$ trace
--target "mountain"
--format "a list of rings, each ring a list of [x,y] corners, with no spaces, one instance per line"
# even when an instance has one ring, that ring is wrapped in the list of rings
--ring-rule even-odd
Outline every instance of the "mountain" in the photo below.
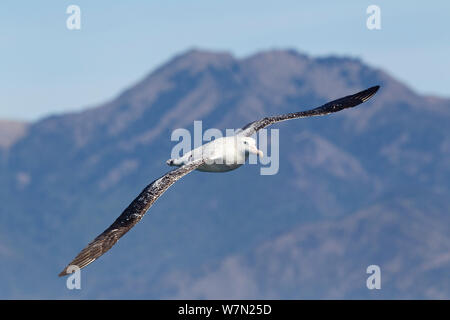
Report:
[[[201,274],[193,275],[182,272],[175,272],[167,276],[178,298],[206,298],[225,299],[231,296],[243,299],[251,299],[255,296],[271,299],[313,299],[319,297],[327,299],[338,299],[344,297],[359,297],[391,299],[399,297],[413,299],[448,299],[448,292],[450,288],[448,281],[435,281],[433,278],[448,279],[448,265],[450,261],[450,235],[447,230],[450,220],[448,215],[442,216],[432,208],[426,212],[416,209],[413,203],[403,200],[383,205],[374,205],[350,215],[337,222],[322,221],[317,223],[308,223],[300,225],[270,240],[243,254],[230,255],[219,262],[206,266]],[[382,271],[382,282],[381,291],[368,292],[366,285],[366,268],[375,262],[379,263]],[[421,237],[411,230],[421,231]]]
[[[191,50],[173,58],[111,101],[86,111],[49,117],[28,125],[20,138],[10,142],[0,164],[0,268],[1,298],[175,298],[179,297],[388,298],[450,298],[450,289],[446,280],[450,274],[448,212],[450,133],[447,125],[450,117],[450,99],[421,96],[385,72],[367,65],[359,59],[335,56],[315,58],[290,50],[273,50],[238,59],[227,53]],[[177,182],[152,208],[147,216],[110,251],[82,272],[82,291],[69,291],[57,274],[82,248],[112,222],[144,186],[170,169],[164,164],[176,142],[170,140],[172,130],[183,127],[193,132],[193,120],[202,120],[203,128],[238,128],[253,120],[269,115],[303,110],[377,84],[382,87],[373,99],[357,108],[324,117],[285,122],[273,127],[280,129],[279,170],[276,175],[260,175],[259,166],[248,165],[226,174],[194,172]],[[380,265],[383,277],[382,289],[374,292],[365,288],[366,268],[372,264]]]

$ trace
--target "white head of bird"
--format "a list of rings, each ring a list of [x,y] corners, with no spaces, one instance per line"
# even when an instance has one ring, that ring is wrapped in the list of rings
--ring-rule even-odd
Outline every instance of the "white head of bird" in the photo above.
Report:
[[[262,159],[263,155],[263,152],[257,148],[255,139],[251,137],[235,137],[237,138],[238,148],[239,148],[241,152],[245,152],[246,158],[247,158],[249,154],[255,154],[261,157]]]

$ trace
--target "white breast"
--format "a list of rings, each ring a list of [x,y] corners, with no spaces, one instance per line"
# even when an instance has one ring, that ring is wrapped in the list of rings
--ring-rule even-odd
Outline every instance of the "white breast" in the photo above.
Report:
[[[199,171],[218,172],[223,172],[233,170],[239,167],[245,163],[246,157],[245,152],[242,152],[238,146],[237,139],[236,137],[226,137],[217,139],[191,151],[183,156],[183,162],[186,163],[199,158],[202,157],[206,159],[206,163],[198,168]]]

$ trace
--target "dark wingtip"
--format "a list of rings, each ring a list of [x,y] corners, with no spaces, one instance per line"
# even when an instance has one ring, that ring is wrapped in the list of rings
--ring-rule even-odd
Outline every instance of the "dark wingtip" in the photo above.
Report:
[[[369,88],[363,91],[364,92],[371,93],[369,94],[374,94],[379,90],[380,86],[378,85],[370,87]]]
[[[62,277],[68,275],[67,270],[67,268],[66,268],[58,274],[58,277]]]
[[[374,92],[372,93],[376,93],[380,88],[380,85],[375,85],[377,86],[374,86],[370,88],[368,89]]]
[[[379,89],[381,87],[378,85],[374,86],[373,86],[357,94],[358,98],[362,100],[362,102],[364,102],[368,100],[373,96],[374,96]]]
[[[78,266],[71,264],[69,265],[62,270],[58,275],[58,277],[63,277],[69,275],[75,271],[76,270],[72,270],[69,268],[74,267],[78,267]]]

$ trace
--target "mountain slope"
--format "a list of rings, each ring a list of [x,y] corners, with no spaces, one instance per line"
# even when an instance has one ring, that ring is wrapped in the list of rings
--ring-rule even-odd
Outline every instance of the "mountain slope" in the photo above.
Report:
[[[165,281],[172,284],[172,292],[177,292],[176,297],[169,294],[170,298],[182,298],[225,299],[231,296],[243,299],[261,298],[282,299],[313,299],[319,297],[329,299],[338,299],[344,297],[355,299],[385,298],[436,299],[447,299],[450,285],[446,279],[450,262],[450,217],[441,215],[430,207],[426,212],[416,208],[415,204],[406,199],[392,203],[373,206],[350,215],[339,221],[326,221],[301,225],[243,254],[228,256],[218,263],[208,266],[197,276],[188,275],[178,272],[169,275]],[[367,290],[366,281],[369,276],[365,269],[372,264],[379,265],[381,272],[381,290]]]
[[[305,224],[323,233],[322,242],[330,241],[322,229],[323,223],[345,223],[354,212],[368,212],[367,219],[380,234],[372,240],[378,243],[387,234],[394,234],[402,227],[399,220],[389,229],[385,222],[372,218],[378,211],[370,208],[389,208],[399,201],[410,201],[421,214],[431,211],[437,213],[429,217],[431,225],[447,219],[448,209],[450,134],[448,127],[450,100],[419,96],[383,71],[369,67],[358,59],[333,57],[314,58],[292,51],[277,50],[264,52],[239,60],[228,54],[193,50],[174,58],[113,100],[95,108],[76,113],[50,117],[29,125],[25,135],[8,148],[8,155],[0,166],[0,199],[4,205],[0,210],[0,243],[14,255],[6,258],[0,254],[3,270],[0,282],[7,284],[2,297],[77,297],[154,298],[183,295],[184,289],[176,286],[175,292],[167,293],[171,283],[160,280],[181,272],[186,279],[198,279],[198,270],[231,257],[246,255],[292,232],[294,226]],[[260,176],[258,166],[249,165],[227,174],[192,173],[177,183],[152,208],[150,214],[110,251],[83,272],[86,284],[79,293],[68,292],[56,274],[78,251],[111,223],[146,184],[170,169],[165,164],[175,143],[170,140],[171,131],[182,126],[192,131],[193,120],[203,120],[203,128],[237,128],[263,116],[306,109],[377,84],[382,86],[375,98],[357,108],[326,117],[297,120],[276,125],[280,130],[280,165],[278,175]],[[264,269],[254,276],[261,294],[297,297],[296,291],[263,280]],[[311,292],[303,297],[355,297],[355,290],[349,289],[331,296],[317,278],[311,277],[308,283]],[[408,240],[419,236],[432,237],[432,233],[415,231],[398,239],[413,255],[414,249]],[[309,263],[308,267],[330,272],[325,252]],[[425,284],[417,290],[417,296],[443,275],[422,271]],[[407,297],[411,292],[401,289],[383,290],[381,297]],[[259,268],[259,260],[271,254],[266,252],[244,259],[249,268]],[[349,270],[366,262],[356,249]],[[373,251],[374,258],[395,250],[383,241],[382,249]],[[450,296],[449,288],[436,290],[436,297]],[[225,290],[216,294],[231,298],[238,295]],[[314,248],[301,243],[300,253]],[[404,206],[395,211],[405,215],[409,209]],[[360,241],[362,234],[354,233],[352,242]],[[404,265],[411,263],[405,256],[398,255]],[[346,232],[338,232],[333,239],[339,240]],[[284,274],[285,268],[281,267],[275,271]],[[442,235],[444,246],[450,241]]]

